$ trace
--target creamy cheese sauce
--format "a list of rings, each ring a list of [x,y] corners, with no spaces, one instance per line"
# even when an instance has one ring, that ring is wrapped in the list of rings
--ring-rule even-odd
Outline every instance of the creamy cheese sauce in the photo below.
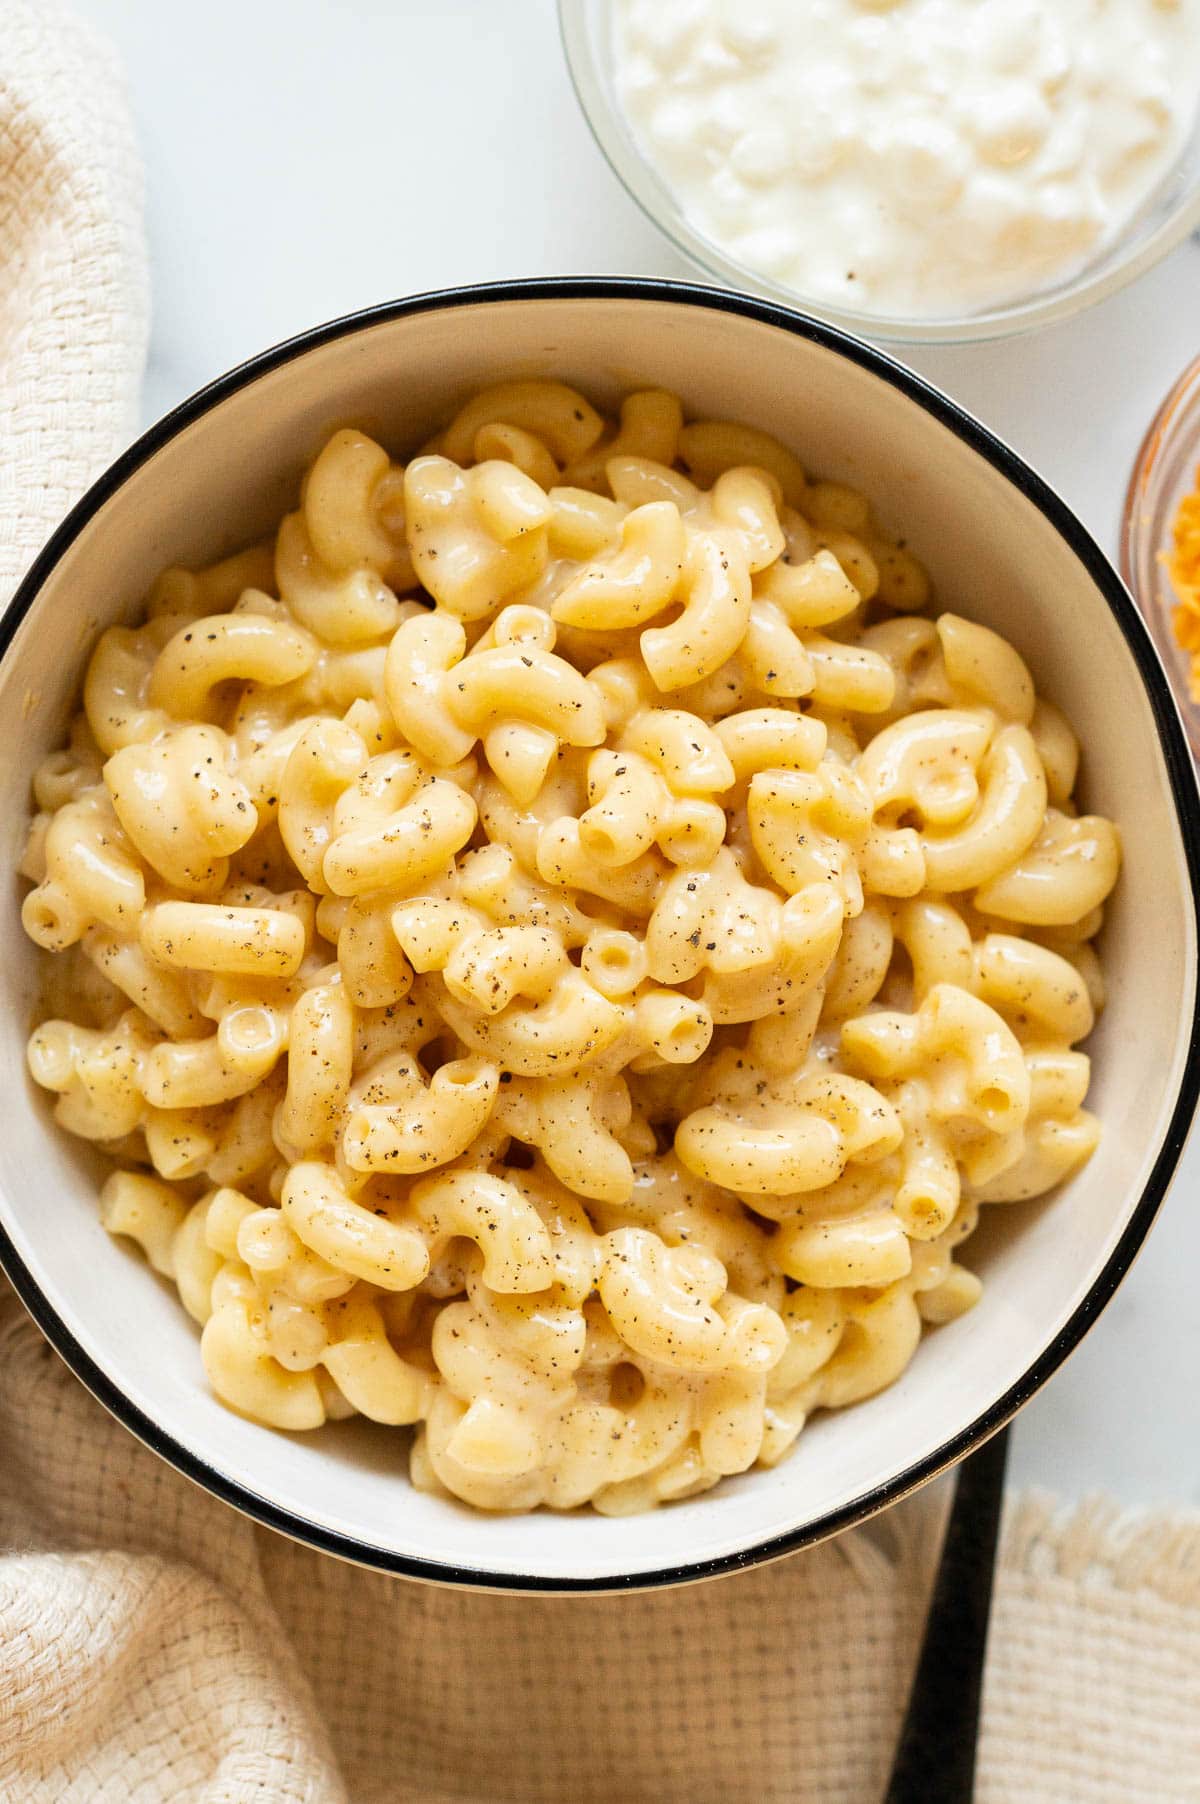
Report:
[[[1200,0],[614,0],[617,91],[637,142],[696,230],[742,264],[816,299],[883,315],[938,317],[995,307],[1071,277],[1104,250],[1163,179],[1185,144],[1200,100]]]

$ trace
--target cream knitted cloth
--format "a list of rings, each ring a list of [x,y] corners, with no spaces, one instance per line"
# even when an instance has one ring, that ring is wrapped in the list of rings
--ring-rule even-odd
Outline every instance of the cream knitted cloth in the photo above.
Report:
[[[0,1798],[7,1804],[299,1804],[637,1804],[717,1804],[726,1800],[869,1804],[883,1785],[912,1668],[940,1513],[929,1492],[867,1529],[773,1566],[681,1592],[600,1599],[513,1599],[437,1590],[355,1571],[256,1528],[176,1475],[121,1430],[69,1375],[7,1292],[0,1300]],[[116,73],[105,51],[50,0],[0,0],[0,600],[75,496],[133,432],[145,341],[145,285],[137,159]],[[979,1789],[984,1804],[1160,1804],[1200,1799],[1200,1518],[1180,1516],[1124,1521],[1099,1504],[1064,1516],[1029,1498],[1009,1510],[986,1683]]]

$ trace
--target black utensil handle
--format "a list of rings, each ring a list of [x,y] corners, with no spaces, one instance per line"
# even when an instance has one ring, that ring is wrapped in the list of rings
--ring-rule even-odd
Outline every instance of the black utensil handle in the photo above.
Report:
[[[1008,1428],[993,1436],[961,1466],[902,1732],[883,1804],[972,1804],[982,1685],[1008,1447]]]

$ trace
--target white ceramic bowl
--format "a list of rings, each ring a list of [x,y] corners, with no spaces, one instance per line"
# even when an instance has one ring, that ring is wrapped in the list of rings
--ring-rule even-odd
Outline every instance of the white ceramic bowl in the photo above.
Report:
[[[169,1287],[98,1224],[93,1162],[54,1128],[26,1076],[23,1050],[35,986],[34,955],[18,928],[18,881],[11,881],[0,1021],[0,1082],[10,1100],[0,1148],[0,1258],[25,1302],[72,1369],[125,1424],[183,1472],[250,1514],[316,1546],[383,1569],[464,1585],[578,1591],[682,1582],[778,1555],[866,1517],[942,1469],[999,1427],[1052,1373],[1098,1315],[1132,1260],[1164,1195],[1196,1103],[1198,805],[1192,768],[1169,691],[1145,630],[1117,576],[1075,518],[1024,464],[955,406],[880,354],[811,320],[740,295],[652,282],[571,280],[462,290],[401,301],[319,328],[241,367],[188,402],[139,441],[81,501],[39,558],[2,625],[0,671],[3,862],[16,864],[35,760],[57,741],[95,631],[131,614],[164,563],[208,561],[267,529],[292,497],[300,470],[332,426],[354,420],[403,451],[420,443],[465,394],[503,373],[558,373],[609,403],[632,384],[664,383],[702,414],[740,417],[775,431],[816,470],[863,486],[931,567],[942,601],[1006,632],[1081,732],[1084,800],[1122,823],[1127,863],[1103,936],[1111,999],[1094,1038],[1093,1105],[1105,1122],[1102,1149],[1072,1182],[1043,1202],[989,1211],[968,1256],[986,1279],[982,1303],[963,1320],[927,1336],[905,1377],[873,1401],[813,1421],[788,1461],[649,1516],[609,1520],[589,1514],[493,1518],[409,1489],[403,1435],[356,1421],[288,1437],[228,1413],[207,1390],[194,1327]]]

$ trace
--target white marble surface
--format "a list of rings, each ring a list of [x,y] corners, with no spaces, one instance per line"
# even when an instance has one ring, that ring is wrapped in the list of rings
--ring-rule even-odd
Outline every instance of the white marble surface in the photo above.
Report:
[[[690,274],[609,174],[578,113],[561,58],[552,0],[215,0],[196,8],[150,0],[76,0],[123,51],[146,155],[155,323],[146,399],[147,421],[241,358],[326,317],[403,293],[496,277],[561,273]],[[1013,1476],[1072,1496],[1104,1488],[1133,1503],[1200,1498],[1200,1140],[1195,1141],[1140,1262],[1084,1346],[1018,1420]],[[1111,548],[1129,464],[1156,400],[1200,345],[1200,246],[1191,244],[1137,286],[1073,324],[1021,342],[923,352],[910,361],[1018,446]]]

